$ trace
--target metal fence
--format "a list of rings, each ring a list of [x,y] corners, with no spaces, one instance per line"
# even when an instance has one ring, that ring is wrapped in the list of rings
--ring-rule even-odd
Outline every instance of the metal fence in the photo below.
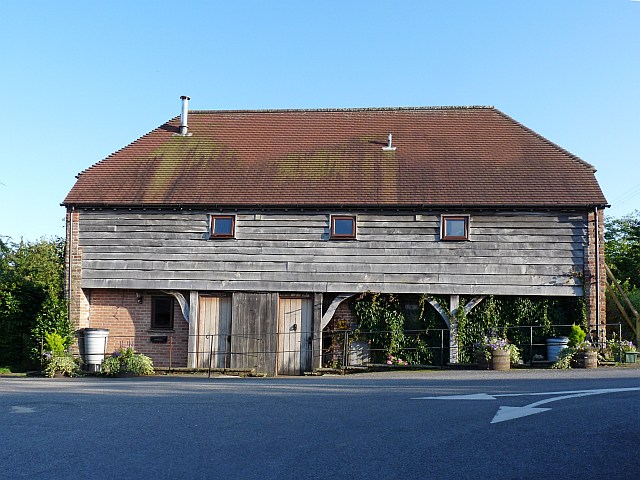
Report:
[[[124,336],[110,335],[104,349],[104,356],[109,355],[120,348],[132,348],[137,352],[153,357],[155,366],[170,370],[181,369],[190,366],[204,371],[255,370],[260,371],[267,364],[275,366],[279,373],[300,373],[314,369],[318,366],[336,369],[346,369],[388,365],[397,366],[447,366],[450,362],[450,329],[403,330],[401,345],[390,345],[398,338],[389,331],[324,330],[321,339],[313,338],[313,332],[294,332],[286,333],[270,332],[252,335],[201,335],[191,336],[168,333],[164,335]],[[508,340],[519,348],[525,364],[530,364],[537,355],[546,359],[546,336],[568,336],[572,325],[554,325],[551,331],[543,326],[531,325],[500,328],[495,330],[505,333]],[[458,363],[471,363],[474,358],[471,345],[459,345]],[[622,324],[607,325],[606,338],[621,337]],[[390,351],[396,352],[392,357]]]

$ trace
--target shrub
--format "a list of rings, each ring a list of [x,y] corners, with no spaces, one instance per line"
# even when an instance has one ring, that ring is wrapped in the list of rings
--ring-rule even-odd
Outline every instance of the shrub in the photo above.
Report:
[[[45,336],[45,350],[50,352],[54,355],[63,355],[65,352],[65,340],[61,335],[56,332],[46,332],[44,338]]]
[[[113,356],[105,357],[101,364],[101,373],[108,376],[117,376],[120,372],[120,363],[119,358],[112,355]]]
[[[56,373],[61,373],[66,376],[71,377],[78,375],[80,372],[80,359],[76,359],[70,353],[64,353],[60,355],[46,353],[45,360],[45,366],[43,370],[44,374],[48,377],[54,377]]]
[[[568,345],[570,347],[575,347],[584,342],[586,337],[586,333],[580,326],[573,324],[571,328],[571,331],[568,336],[569,340]]]
[[[556,362],[550,368],[557,369],[571,369],[571,364],[573,357],[576,352],[573,348],[569,347],[563,349],[558,353]]]
[[[136,354],[132,347],[119,349],[110,356],[105,358],[101,364],[101,372],[105,375],[111,376],[124,375],[132,375],[136,376],[147,375],[154,375],[154,370],[152,364],[152,360],[147,356],[140,354]]]

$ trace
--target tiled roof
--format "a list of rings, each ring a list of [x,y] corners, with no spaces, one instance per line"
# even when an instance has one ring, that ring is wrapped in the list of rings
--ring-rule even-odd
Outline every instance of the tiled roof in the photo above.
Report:
[[[535,207],[557,207],[605,205],[606,201],[596,180],[592,166],[491,107],[442,107],[433,108],[237,111],[190,111],[188,119],[190,136],[177,136],[180,119],[176,117],[81,173],[76,183],[64,201],[65,205],[90,206],[372,206]],[[393,135],[394,151],[383,151],[389,133]]]

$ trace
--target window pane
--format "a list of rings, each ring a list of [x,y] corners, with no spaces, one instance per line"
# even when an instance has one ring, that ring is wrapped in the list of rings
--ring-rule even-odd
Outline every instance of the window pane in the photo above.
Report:
[[[334,219],[334,235],[353,235],[353,225],[354,219]]]
[[[152,297],[152,316],[153,314],[152,323],[152,327],[163,328],[172,328],[173,300],[171,297]]]
[[[213,233],[216,235],[233,235],[233,218],[214,218],[214,229]]]
[[[465,223],[466,223],[464,219],[445,219],[445,237],[466,237],[465,227]]]

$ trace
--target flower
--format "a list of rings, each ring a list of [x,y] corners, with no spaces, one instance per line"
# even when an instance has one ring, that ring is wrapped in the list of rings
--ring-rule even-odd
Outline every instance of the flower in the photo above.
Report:
[[[520,363],[521,359],[519,350],[517,346],[512,344],[505,338],[501,337],[494,332],[489,333],[491,334],[484,334],[479,342],[477,342],[473,345],[475,353],[484,353],[484,355],[487,360],[491,359],[492,353],[499,350],[509,352],[511,363],[515,364]]]
[[[620,343],[620,350],[625,353],[632,353],[637,351],[635,346],[631,341],[627,341],[623,340]]]
[[[632,353],[637,352],[637,349],[633,342],[625,340],[617,340],[615,338],[607,343],[613,355],[618,356],[622,354],[628,353]]]
[[[590,352],[594,352],[598,350],[597,349],[596,346],[592,344],[593,343],[587,341],[583,341],[578,344],[574,347],[575,352],[582,353]]]
[[[386,364],[391,365],[408,365],[408,362],[400,358],[389,354],[387,358]]]
[[[498,336],[494,334],[488,335],[485,334],[480,341],[474,344],[474,349],[477,351],[487,351],[489,352],[497,350],[509,350],[509,342],[505,339]]]

